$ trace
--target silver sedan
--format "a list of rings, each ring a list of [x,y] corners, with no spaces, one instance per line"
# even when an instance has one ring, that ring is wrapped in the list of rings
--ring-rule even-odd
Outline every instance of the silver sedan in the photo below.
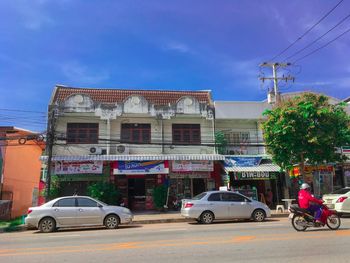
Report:
[[[54,231],[58,228],[66,227],[91,226],[103,225],[110,229],[116,229],[120,223],[131,223],[133,219],[133,215],[129,209],[118,206],[110,206],[102,202],[89,197],[81,196],[68,196],[55,199],[44,204],[38,207],[32,207],[28,209],[28,214],[25,220],[25,224],[30,228],[37,228],[42,232],[50,232]]]
[[[265,220],[265,218],[271,216],[271,211],[266,205],[260,202],[252,200],[238,193],[227,191],[207,191],[209,192],[204,192],[190,199],[186,199],[182,200],[181,216],[195,219],[199,222],[206,224],[210,224],[216,219],[252,219],[259,222]]]

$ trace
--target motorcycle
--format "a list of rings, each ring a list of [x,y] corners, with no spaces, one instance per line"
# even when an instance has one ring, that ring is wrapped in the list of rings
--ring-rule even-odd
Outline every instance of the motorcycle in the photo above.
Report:
[[[322,209],[321,222],[316,222],[313,215],[307,210],[301,208],[297,205],[292,205],[289,209],[290,212],[289,217],[291,220],[293,228],[297,231],[305,231],[309,227],[322,227],[326,225],[332,230],[336,230],[340,227],[341,223],[340,218],[338,214],[335,210],[331,210],[325,205],[321,205]]]

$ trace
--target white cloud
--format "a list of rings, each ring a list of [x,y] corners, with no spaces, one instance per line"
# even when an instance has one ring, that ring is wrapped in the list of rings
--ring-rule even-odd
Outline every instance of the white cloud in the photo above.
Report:
[[[191,50],[188,45],[185,44],[180,42],[172,41],[167,43],[163,46],[164,51],[165,50],[176,51],[182,53],[190,53],[191,51]]]
[[[103,70],[97,71],[90,69],[86,66],[79,63],[80,62],[78,62],[74,61],[63,64],[61,69],[62,69],[63,74],[70,80],[75,82],[87,84],[96,84],[102,81],[109,79],[110,75],[107,71]]]
[[[46,0],[30,0],[30,4],[23,1],[13,1],[12,6],[19,16],[19,21],[22,23],[24,27],[30,30],[38,30],[45,26],[54,24],[55,22],[53,18],[49,13],[48,8],[50,1]]]

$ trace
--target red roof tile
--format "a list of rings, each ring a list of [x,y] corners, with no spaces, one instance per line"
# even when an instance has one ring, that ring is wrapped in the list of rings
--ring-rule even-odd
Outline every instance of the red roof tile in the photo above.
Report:
[[[212,104],[210,91],[180,91],[158,90],[134,90],[112,89],[105,89],[83,88],[73,88],[69,87],[57,86],[56,92],[54,93],[53,102],[62,102],[70,96],[76,94],[85,94],[89,96],[92,100],[96,102],[107,103],[119,103],[123,102],[126,98],[132,95],[138,95],[142,96],[149,102],[155,105],[167,105],[170,103],[175,103],[182,97],[187,96],[191,96],[197,99],[201,103]]]

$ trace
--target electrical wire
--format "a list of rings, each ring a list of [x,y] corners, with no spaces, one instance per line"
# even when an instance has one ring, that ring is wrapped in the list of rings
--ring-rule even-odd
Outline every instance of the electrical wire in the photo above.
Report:
[[[311,31],[327,17],[345,0],[341,0],[329,11],[320,19],[304,33],[293,42],[286,48],[276,55],[271,59],[269,60],[271,61],[275,60],[278,57],[283,54],[292,47],[306,35]]]
[[[350,32],[350,27],[349,29],[345,31],[339,35],[335,38],[323,45],[309,53],[305,55],[304,56],[297,59],[293,62],[291,63],[294,64],[299,61],[311,55],[324,48],[338,39],[347,33]]]
[[[313,41],[307,45],[303,48],[299,50],[291,55],[284,59],[284,61],[288,61],[289,60],[295,56],[299,54],[314,44],[325,36],[336,28],[344,22],[350,17],[350,14],[345,17],[339,22],[327,31],[324,34],[317,38]]]

